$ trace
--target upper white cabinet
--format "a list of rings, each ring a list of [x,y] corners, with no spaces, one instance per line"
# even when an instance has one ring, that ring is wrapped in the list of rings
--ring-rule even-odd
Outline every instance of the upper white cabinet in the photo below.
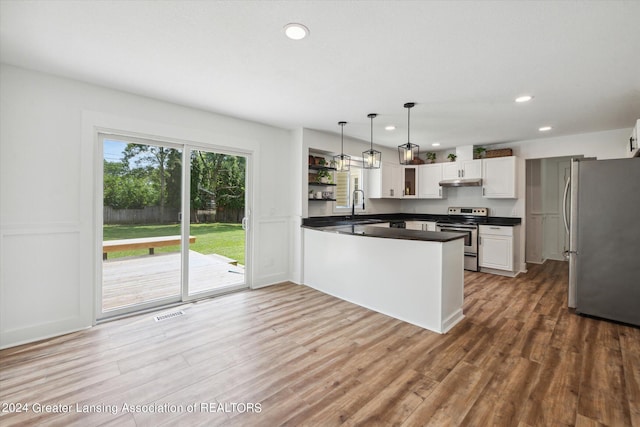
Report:
[[[366,171],[368,184],[366,188],[367,196],[369,198],[401,198],[403,195],[401,174],[402,172],[400,165],[392,163],[384,163],[384,161],[379,169],[367,169]]]
[[[429,164],[418,166],[418,198],[431,199],[439,199],[443,198],[443,194],[442,187],[438,184],[443,178],[443,166],[442,162],[437,164]]]
[[[486,159],[482,160],[483,197],[490,198],[516,198],[516,156],[510,156],[504,157]]]
[[[403,187],[403,198],[418,198],[418,166],[403,166],[402,171],[403,181],[402,179]]]
[[[482,177],[482,164],[483,160],[472,160],[453,162],[447,163],[443,163],[443,179],[447,180],[465,178],[465,179],[480,178]]]

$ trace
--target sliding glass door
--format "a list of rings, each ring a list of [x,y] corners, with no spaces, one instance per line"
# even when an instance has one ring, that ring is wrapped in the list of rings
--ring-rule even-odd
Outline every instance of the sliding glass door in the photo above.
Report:
[[[245,157],[202,150],[194,149],[190,151],[190,195],[189,236],[193,242],[188,252],[188,285],[185,291],[185,300],[204,295],[220,293],[239,288],[245,287],[245,269],[246,235],[243,225],[245,214],[245,203],[246,161]]]
[[[210,296],[247,287],[244,271],[246,263],[246,233],[244,228],[247,156],[215,152],[183,145],[112,135],[100,135],[103,151],[103,197],[101,233],[102,237],[102,273],[99,287],[98,318],[102,319],[161,306]]]

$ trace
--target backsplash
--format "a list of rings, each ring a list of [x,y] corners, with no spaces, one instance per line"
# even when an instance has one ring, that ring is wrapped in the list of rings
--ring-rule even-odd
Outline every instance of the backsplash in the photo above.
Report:
[[[446,198],[440,199],[366,199],[366,214],[403,213],[446,214],[449,206],[462,207],[484,207],[489,208],[489,216],[524,218],[523,210],[516,199],[492,199],[482,197],[482,187],[477,187],[444,188]],[[348,214],[349,212],[338,213],[333,211],[333,203],[309,203],[309,217]]]
[[[460,207],[484,207],[489,208],[489,216],[512,217],[524,217],[523,213],[519,211],[518,200],[514,199],[491,199],[482,197],[482,191],[481,187],[458,187],[456,188],[446,188],[446,198],[440,199],[410,199],[401,201],[400,212],[408,213],[447,214],[447,208],[451,206]]]

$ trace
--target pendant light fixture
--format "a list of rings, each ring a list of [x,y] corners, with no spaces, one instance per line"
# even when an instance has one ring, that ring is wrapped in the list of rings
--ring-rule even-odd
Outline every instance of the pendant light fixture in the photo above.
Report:
[[[381,152],[373,149],[373,119],[378,115],[374,113],[370,113],[367,117],[371,119],[371,145],[369,150],[363,152],[363,168],[368,169],[376,169],[380,168],[381,160]]]
[[[412,164],[413,159],[417,159],[419,155],[419,146],[410,142],[410,109],[415,106],[415,103],[405,103],[403,107],[407,108],[408,114],[408,129],[407,127],[408,138],[407,143],[402,145],[398,146],[399,156],[399,160],[400,164],[405,165]]]
[[[336,165],[336,170],[340,172],[345,172],[350,170],[350,156],[344,154],[343,143],[343,136],[344,126],[347,122],[343,121],[337,122],[341,127],[341,154],[333,157]]]

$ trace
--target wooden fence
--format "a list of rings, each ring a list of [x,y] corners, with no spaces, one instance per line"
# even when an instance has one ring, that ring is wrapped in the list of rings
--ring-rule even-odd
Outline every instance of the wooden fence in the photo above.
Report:
[[[139,209],[115,209],[108,206],[103,206],[103,224],[167,224],[180,222],[179,213],[179,209],[166,207],[162,208],[156,206]]]
[[[172,224],[179,223],[181,219],[179,209],[166,207],[162,209],[156,206],[139,209],[115,209],[108,206],[103,206],[103,223],[111,225],[116,224]],[[214,222],[239,223],[242,221],[243,213],[243,209],[225,209],[220,208],[211,210],[200,210],[191,212],[191,223],[210,223]]]

